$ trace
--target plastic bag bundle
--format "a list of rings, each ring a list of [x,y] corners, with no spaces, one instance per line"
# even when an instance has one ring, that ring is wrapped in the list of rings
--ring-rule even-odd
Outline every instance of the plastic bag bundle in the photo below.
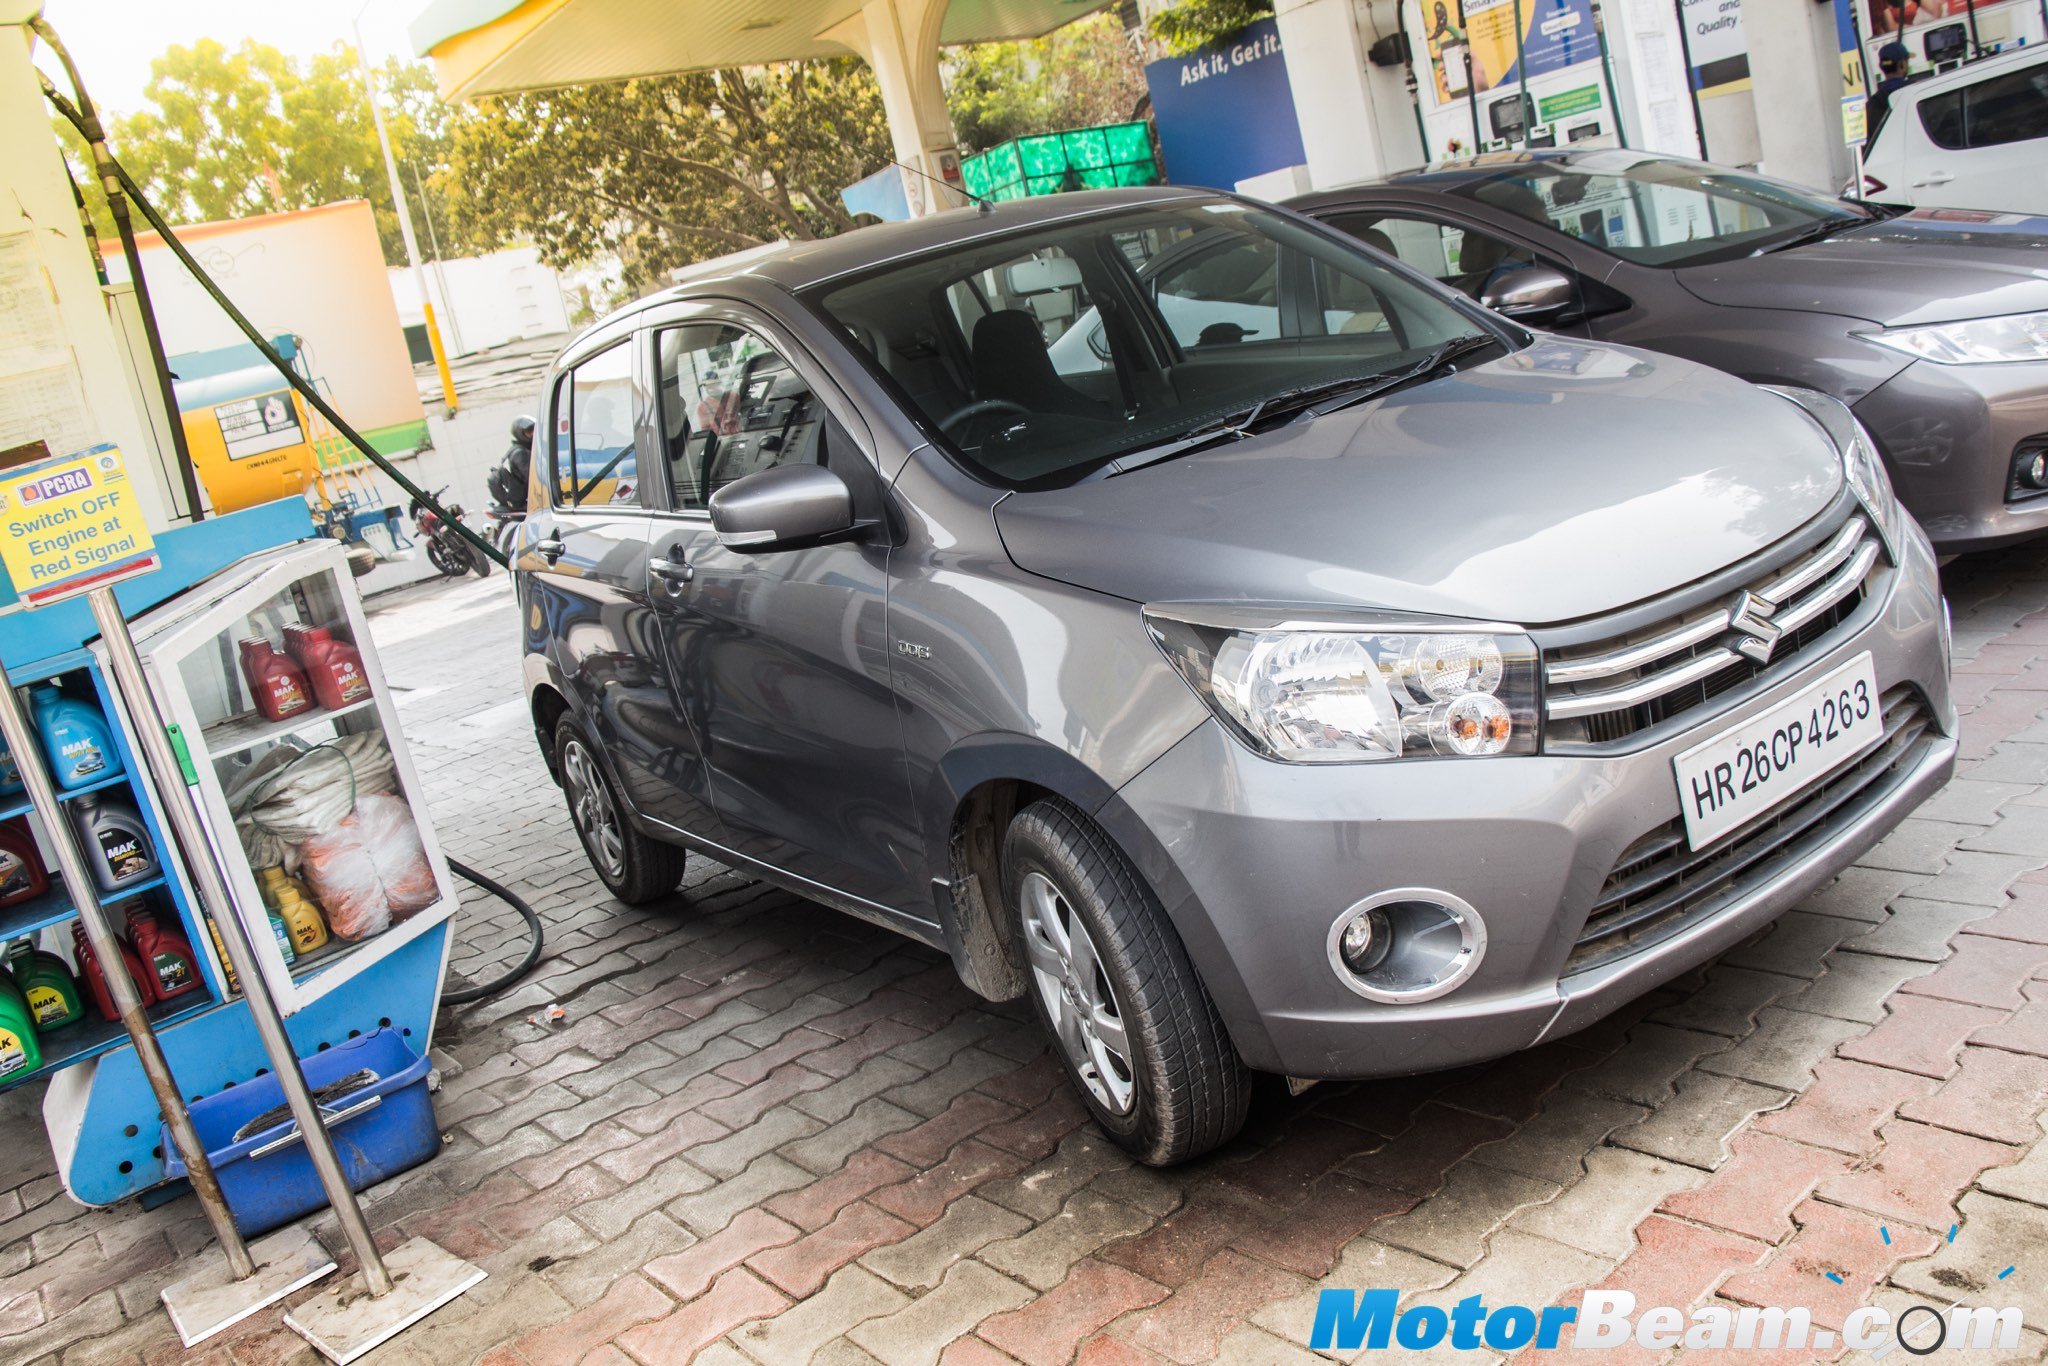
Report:
[[[279,746],[237,778],[227,794],[252,870],[281,865],[296,877],[301,873],[298,846],[314,835],[335,829],[362,795],[396,792],[395,767],[381,734],[366,732],[342,737],[306,751]]]
[[[355,941],[372,936],[433,904],[439,893],[410,809],[399,797],[383,794],[360,796],[354,808],[333,830],[309,837],[298,850],[302,873],[327,912],[329,926],[341,939]]]
[[[278,747],[240,776],[226,794],[252,869],[278,866],[309,883],[334,934],[347,942],[367,938],[433,904],[440,894],[409,806],[396,793],[395,765],[381,734],[364,731],[305,750]]]

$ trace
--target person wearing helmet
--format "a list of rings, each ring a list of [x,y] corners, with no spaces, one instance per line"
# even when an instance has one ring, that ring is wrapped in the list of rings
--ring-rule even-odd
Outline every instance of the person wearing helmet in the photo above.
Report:
[[[498,506],[523,513],[527,508],[528,487],[535,423],[532,417],[521,415],[511,425],[511,443],[500,463],[492,472],[487,482],[492,499]]]

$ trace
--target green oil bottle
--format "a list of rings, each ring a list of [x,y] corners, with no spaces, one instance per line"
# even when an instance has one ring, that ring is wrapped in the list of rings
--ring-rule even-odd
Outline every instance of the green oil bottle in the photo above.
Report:
[[[35,1027],[41,1034],[66,1027],[83,1018],[83,1007],[77,983],[63,959],[53,953],[35,948],[29,939],[14,944],[9,955],[13,978],[30,1012]]]
[[[30,1010],[20,990],[10,974],[0,970],[0,1079],[36,1070],[42,1066],[42,1057]]]

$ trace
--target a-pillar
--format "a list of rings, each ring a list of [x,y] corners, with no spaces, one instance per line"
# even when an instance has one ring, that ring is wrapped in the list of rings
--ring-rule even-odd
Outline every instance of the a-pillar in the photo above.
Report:
[[[1320,190],[1415,167],[1425,159],[1419,130],[1401,66],[1373,67],[1366,56],[1371,42],[1398,30],[1397,0],[1277,0],[1275,13],[1311,186]]]
[[[896,160],[929,176],[904,175],[906,195],[914,217],[965,204],[964,195],[939,189],[937,182],[956,187],[960,186],[959,154],[940,76],[939,59],[941,30],[949,0],[867,0],[859,12],[818,35],[852,49],[868,62],[880,89]]]
[[[1769,174],[1831,192],[1852,176],[1850,156],[1844,144],[1841,111],[1844,81],[1833,7],[1782,0],[1778,3],[1744,6],[1741,17],[1747,41],[1762,165]]]

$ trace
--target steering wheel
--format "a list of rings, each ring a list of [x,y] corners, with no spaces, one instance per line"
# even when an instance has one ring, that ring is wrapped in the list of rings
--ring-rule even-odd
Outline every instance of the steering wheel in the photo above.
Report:
[[[951,435],[955,427],[981,415],[997,412],[1011,412],[1027,416],[1033,411],[1024,405],[1007,399],[991,398],[973,401],[959,408],[940,421],[939,426],[941,431]]]

